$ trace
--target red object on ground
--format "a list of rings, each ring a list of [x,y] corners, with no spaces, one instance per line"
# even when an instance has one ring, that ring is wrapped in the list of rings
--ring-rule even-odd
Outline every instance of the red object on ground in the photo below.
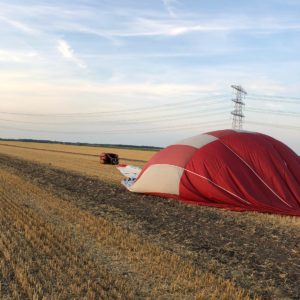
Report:
[[[255,211],[300,216],[300,160],[297,154],[288,147],[274,138],[260,133],[229,130],[221,130],[200,135],[181,141],[158,152],[144,167],[136,181],[129,189],[134,192],[146,193],[179,199],[191,203],[222,208],[239,211]]]
[[[104,153],[104,152],[100,154],[100,163],[103,164],[110,164],[117,165],[119,162],[119,156],[117,154],[113,153]]]

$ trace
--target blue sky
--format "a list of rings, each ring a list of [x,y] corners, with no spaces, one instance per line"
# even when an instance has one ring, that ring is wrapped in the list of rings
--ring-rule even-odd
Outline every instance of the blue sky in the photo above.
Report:
[[[15,138],[40,138],[56,140],[165,146],[187,136],[231,126],[230,112],[232,108],[230,84],[241,84],[247,91],[250,99],[246,101],[246,116],[244,128],[267,133],[285,142],[299,153],[300,149],[299,135],[300,89],[300,0],[238,1],[194,1],[188,0],[108,1],[0,1],[0,111],[30,115],[0,114],[0,136]],[[200,98],[194,106],[167,106],[172,103],[188,102]],[[99,115],[88,115],[58,116],[56,114],[87,113],[100,111]],[[277,111],[277,114],[251,111],[251,107]],[[251,99],[251,95],[274,96],[260,101]],[[159,105],[168,105],[160,111],[148,111],[147,108]],[[220,105],[228,108],[218,114],[213,114]],[[221,100],[214,106],[209,104],[209,99]],[[103,111],[116,113],[104,116]],[[174,117],[168,122],[168,114]],[[146,107],[144,111],[134,109]],[[132,110],[132,114],[121,111]],[[264,122],[273,126],[258,124]],[[288,103],[289,97],[295,100]],[[189,117],[192,112],[197,115]],[[149,123],[142,121],[148,118]]]

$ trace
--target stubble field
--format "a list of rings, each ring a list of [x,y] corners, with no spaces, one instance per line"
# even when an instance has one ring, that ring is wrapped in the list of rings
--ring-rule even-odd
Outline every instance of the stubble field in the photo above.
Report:
[[[182,204],[176,201],[128,193],[120,184],[121,177],[113,166],[99,166],[97,155],[105,149],[86,147],[10,142],[0,142],[0,299],[256,299],[299,299],[300,257],[300,223],[299,218],[252,213],[239,213]],[[147,151],[112,149],[122,157],[121,162],[142,166],[155,152]]]

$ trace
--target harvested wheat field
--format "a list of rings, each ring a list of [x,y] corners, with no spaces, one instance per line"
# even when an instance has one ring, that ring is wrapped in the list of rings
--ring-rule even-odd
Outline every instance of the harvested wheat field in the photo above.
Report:
[[[104,150],[97,148],[12,142],[3,142],[0,147],[0,299],[300,299],[299,281],[300,277],[300,218],[251,213],[239,213],[204,207],[187,205],[171,200],[150,196],[129,193],[120,184],[121,177],[113,166],[99,166],[97,154]],[[121,161],[141,166],[155,153],[146,151],[114,149],[122,157]]]
[[[21,158],[61,168],[78,172],[85,175],[100,177],[103,180],[120,182],[122,178],[118,171],[111,167],[103,165],[99,169],[99,154],[102,152],[116,152],[116,148],[108,148],[67,145],[23,142],[0,141],[0,153],[12,155]],[[120,156],[120,163],[133,164],[138,166],[142,166],[157,152],[153,151],[134,150],[124,149],[118,149],[117,151]]]

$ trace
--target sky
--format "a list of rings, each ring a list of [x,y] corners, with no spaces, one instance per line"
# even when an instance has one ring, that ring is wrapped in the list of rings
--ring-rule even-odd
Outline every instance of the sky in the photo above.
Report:
[[[218,129],[231,128],[233,106],[231,85],[241,85],[246,90],[244,120],[243,128],[268,134],[282,141],[300,154],[300,0],[235,1],[167,0],[146,0],[142,1],[122,0],[22,1],[18,0],[0,1],[0,138],[28,138],[80,142],[165,146],[186,137]]]

